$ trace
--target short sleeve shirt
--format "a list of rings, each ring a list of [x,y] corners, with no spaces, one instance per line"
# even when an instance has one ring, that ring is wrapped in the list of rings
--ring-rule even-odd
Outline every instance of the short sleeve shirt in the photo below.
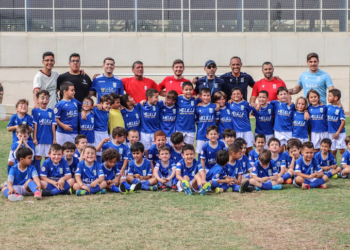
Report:
[[[257,97],[260,91],[264,90],[268,92],[269,94],[269,101],[276,100],[277,100],[277,89],[280,87],[286,87],[286,85],[282,80],[278,80],[275,78],[272,79],[274,80],[268,81],[264,78],[254,84],[253,90],[252,92],[252,96]]]
[[[135,77],[132,77],[128,78],[122,78],[123,85],[126,92],[128,94],[135,100],[135,103],[139,103],[141,101],[146,99],[146,91],[151,88],[155,89],[159,91],[159,87],[156,82],[151,79],[147,78],[144,78],[140,81],[134,78]]]
[[[180,79],[175,79],[174,76],[167,76],[159,85],[159,89],[161,90],[166,89],[167,94],[170,90],[175,90],[178,94],[179,95],[183,94],[182,91],[182,84],[185,82],[192,82],[189,80],[184,78]],[[195,91],[193,91],[194,93],[192,94],[195,94]]]

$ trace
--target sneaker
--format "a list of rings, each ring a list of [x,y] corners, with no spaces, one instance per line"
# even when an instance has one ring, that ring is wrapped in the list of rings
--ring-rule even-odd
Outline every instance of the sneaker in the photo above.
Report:
[[[37,200],[41,200],[42,198],[42,196],[41,191],[38,191],[34,192],[34,198]]]
[[[250,192],[250,193],[254,191],[256,189],[252,186],[248,186],[246,190],[246,192]]]
[[[23,200],[23,196],[22,195],[14,194],[10,194],[8,197],[9,200],[13,202],[18,201],[22,201]]]
[[[137,191],[141,190],[142,184],[140,181],[139,183],[135,184],[133,184],[131,185],[129,193],[135,193]]]
[[[282,190],[282,185],[280,184],[276,184],[278,185],[273,185],[272,188],[272,190]]]
[[[82,196],[87,194],[87,191],[85,190],[77,190],[76,193],[77,196]]]
[[[331,177],[331,178],[336,179],[334,178],[338,178],[338,174],[336,174]]]
[[[316,188],[325,189],[326,189],[326,184],[323,184],[319,186]]]
[[[72,195],[72,190],[70,187],[69,189],[61,193],[61,195]]]
[[[106,189],[102,189],[102,190],[96,193],[97,194],[106,194]]]
[[[223,193],[224,192],[223,188],[221,188],[217,187],[216,189],[215,187],[215,193]]]
[[[167,191],[167,187],[165,185],[161,185],[163,186],[160,186],[160,189],[162,192]]]
[[[158,189],[157,185],[153,185],[155,186],[149,186],[147,190],[150,191],[157,191]]]
[[[239,193],[245,193],[247,188],[248,188],[249,184],[249,183],[248,179],[247,181],[243,182],[240,187],[239,189]]]
[[[338,173],[337,174],[338,178],[339,178],[343,177],[341,176],[341,172],[340,172]]]
[[[51,190],[41,190],[41,193],[43,197],[49,196],[53,196],[53,194]]]
[[[177,191],[177,185],[173,184],[172,187],[171,191],[174,191],[172,192]]]
[[[230,187],[225,191],[228,192],[233,192],[233,191],[232,187]]]
[[[124,183],[121,183],[119,187],[120,193],[125,195],[128,194],[128,191],[125,187]]]
[[[285,184],[292,184],[292,179],[290,178],[286,180],[282,183]]]
[[[310,189],[310,185],[308,184],[304,184],[303,182],[302,187],[303,188],[301,189],[306,190]]]
[[[211,190],[211,185],[208,181],[202,188],[199,192],[200,195],[204,195]]]
[[[184,190],[187,196],[188,195],[193,195],[193,194],[190,187],[189,182],[187,180],[183,180],[182,183],[182,187]]]

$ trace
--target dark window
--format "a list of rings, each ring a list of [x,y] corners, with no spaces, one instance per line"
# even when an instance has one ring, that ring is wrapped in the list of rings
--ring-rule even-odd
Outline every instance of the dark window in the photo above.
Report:
[[[267,32],[268,30],[268,11],[266,10],[245,10],[244,13],[244,31],[247,32]]]
[[[52,8],[53,6],[53,1],[49,0],[27,0],[27,8]]]
[[[108,0],[82,0],[82,7],[85,8],[108,8]]]
[[[244,8],[268,8],[268,0],[244,0]]]
[[[167,9],[181,9],[181,0],[164,0],[164,8]],[[189,0],[183,0],[183,7],[184,9],[189,7]]]
[[[191,13],[191,31],[194,32],[215,32],[215,11],[213,10],[192,10]]]
[[[138,13],[138,21],[137,28],[139,32],[161,32],[162,30],[162,11],[160,10],[138,10],[137,15]]]
[[[190,3],[190,8],[193,9],[215,9],[215,0],[191,0]]]
[[[40,31],[41,32],[46,32],[53,31],[53,11],[51,10],[29,9],[27,11],[27,29],[30,33],[30,31],[36,32]]]
[[[80,0],[55,0],[54,3],[55,4],[55,8],[80,8]]]
[[[237,8],[241,9],[242,7],[242,0],[229,0],[231,1],[223,0],[217,0],[217,8],[219,9],[224,8],[222,9],[227,8]]]
[[[134,7],[135,3],[135,0],[110,0],[110,8],[134,8],[135,6]]]
[[[270,8],[273,9],[293,9],[294,7],[294,0],[270,0]]]
[[[117,32],[131,32],[135,31],[135,11],[133,10],[110,10],[110,31]]]
[[[164,31],[167,32],[181,32],[181,10],[165,10],[164,13]],[[183,16],[184,21],[183,22],[183,30],[184,32],[188,32],[189,28],[189,11],[184,11]]]
[[[0,7],[3,8],[24,8],[25,6],[24,0],[1,0]]]
[[[338,9],[346,9],[347,7],[347,5],[346,0],[330,0],[326,1],[324,0],[322,3],[323,8]]]
[[[106,10],[83,10],[82,14],[83,16],[82,21],[83,31],[92,32],[104,32],[108,31],[108,11]]]
[[[217,15],[217,31],[220,32],[241,32],[242,30],[242,11],[240,10],[218,10]]]
[[[270,15],[270,31],[273,32],[294,32],[294,10],[271,10]]]
[[[296,3],[297,4],[296,8],[299,9],[319,9],[320,7],[320,0],[297,0]]]
[[[11,31],[9,32],[18,31],[25,31],[25,10],[14,10],[8,9],[10,10],[0,10],[0,31]]]
[[[296,31],[299,32],[319,32],[320,30],[320,11],[318,10],[297,10],[296,17]]]
[[[322,31],[325,32],[345,32],[346,30],[346,10],[323,10],[322,15],[322,21],[323,19],[322,26]]]
[[[58,32],[80,32],[81,30],[80,17],[80,10],[55,10],[55,31]]]
[[[137,7],[140,8],[157,9],[161,9],[162,7],[162,0],[137,0]]]

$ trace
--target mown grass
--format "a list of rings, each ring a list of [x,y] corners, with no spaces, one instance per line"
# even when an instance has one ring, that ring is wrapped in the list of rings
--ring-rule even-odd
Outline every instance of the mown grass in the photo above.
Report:
[[[99,248],[122,249],[294,249],[298,248],[311,249],[343,249],[350,246],[349,208],[350,204],[350,180],[332,179],[327,183],[327,190],[316,189],[304,191],[285,184],[282,191],[264,191],[247,194],[226,193],[219,195],[210,194],[204,197],[199,196],[187,197],[184,193],[158,192],[142,192],[137,194],[124,196],[117,194],[95,195],[82,197],[70,196],[61,196],[45,198],[39,202],[30,197],[25,197],[23,202],[12,203],[0,196],[0,218],[1,224],[0,249],[95,249]],[[6,180],[6,164],[12,137],[6,130],[7,122],[0,122],[0,182]],[[350,124],[346,127],[350,134]]]

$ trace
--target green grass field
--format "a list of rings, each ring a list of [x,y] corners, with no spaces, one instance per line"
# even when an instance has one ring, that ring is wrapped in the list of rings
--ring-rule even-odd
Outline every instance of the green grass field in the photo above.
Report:
[[[327,189],[301,190],[285,184],[282,191],[263,191],[243,194],[229,193],[187,197],[184,193],[160,192],[145,192],[124,196],[118,194],[94,195],[82,197],[70,196],[45,197],[40,201],[34,201],[34,197],[25,197],[23,202],[11,203],[4,196],[0,196],[0,220],[1,224],[0,249],[145,249],[342,249],[350,247],[350,218],[349,214],[350,200],[350,179],[331,179],[327,184]],[[6,181],[6,164],[12,139],[11,134],[6,131],[7,122],[0,122],[0,164],[0,182]],[[350,119],[347,119],[347,131],[350,135]]]

